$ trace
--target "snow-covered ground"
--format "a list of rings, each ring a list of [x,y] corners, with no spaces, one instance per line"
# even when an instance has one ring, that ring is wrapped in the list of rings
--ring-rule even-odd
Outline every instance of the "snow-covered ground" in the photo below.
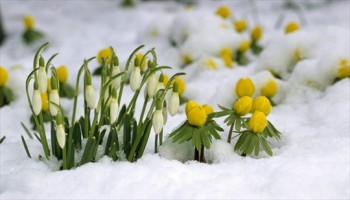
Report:
[[[222,28],[224,21],[214,15],[216,8],[223,4],[230,6],[236,18],[246,17],[253,25],[252,8],[248,1],[203,1],[191,10],[172,2],[143,3],[132,9],[122,9],[117,1],[23,1],[1,0],[0,5],[8,39],[0,48],[0,64],[10,70],[10,78],[7,84],[15,93],[16,100],[10,105],[0,109],[0,137],[6,135],[6,139],[0,146],[0,199],[128,199],[132,198],[143,199],[307,199],[350,199],[350,154],[350,82],[348,77],[332,85],[338,59],[350,59],[350,1],[334,1],[327,5],[318,6],[304,11],[307,21],[301,31],[285,36],[282,31],[274,28],[277,19],[281,13],[285,13],[285,22],[300,19],[293,11],[282,9],[282,1],[256,1],[259,14],[259,21],[266,29],[261,43],[266,47],[260,57],[250,56],[252,62],[243,67],[235,66],[231,69],[225,68],[215,54],[227,44],[236,49],[239,38],[233,31]],[[217,105],[231,106],[236,97],[233,92],[237,79],[250,76],[257,85],[266,77],[266,69],[271,69],[281,75],[285,81],[279,81],[279,91],[274,100],[278,103],[267,118],[284,134],[281,141],[272,143],[273,157],[269,157],[262,152],[258,158],[242,157],[233,152],[233,147],[225,142],[228,130],[220,118],[218,122],[226,128],[222,135],[223,141],[214,141],[206,155],[211,164],[203,164],[188,160],[192,152],[188,145],[177,146],[168,141],[160,149],[160,154],[153,154],[154,134],[150,139],[144,157],[135,163],[114,162],[107,157],[69,171],[57,171],[57,165],[54,161],[46,162],[39,161],[37,154],[43,154],[41,146],[34,140],[27,140],[33,159],[27,158],[20,137],[25,134],[19,122],[29,125],[30,110],[25,97],[25,78],[32,68],[32,61],[37,47],[27,47],[20,41],[23,28],[22,17],[31,13],[36,19],[38,29],[44,32],[51,43],[44,56],[48,57],[57,52],[61,54],[53,61],[56,66],[63,64],[69,67],[69,83],[73,84],[78,70],[85,58],[95,56],[100,49],[110,45],[114,47],[121,61],[125,60],[134,48],[144,43],[147,50],[155,45],[160,65],[170,65],[177,71],[186,71],[187,86],[184,96],[202,103],[208,103],[218,110]],[[183,111],[168,120],[165,129],[167,134],[187,118]],[[208,57],[217,59],[218,70],[209,70],[202,67],[202,60]],[[183,54],[190,54],[195,62],[184,69],[180,69]],[[303,60],[290,69],[283,67],[289,65],[297,48]],[[170,46],[169,38],[180,40],[185,32],[189,39],[177,48]],[[62,104],[71,111],[72,102],[65,99]],[[127,96],[131,96],[131,90],[127,90]],[[95,68],[96,62],[89,67]]]

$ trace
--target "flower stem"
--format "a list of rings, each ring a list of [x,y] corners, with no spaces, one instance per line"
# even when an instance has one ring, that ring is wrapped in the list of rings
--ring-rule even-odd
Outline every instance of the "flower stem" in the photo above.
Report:
[[[232,133],[233,133],[234,123],[233,123],[230,128],[229,133],[227,140],[228,143],[231,143]]]
[[[62,151],[63,155],[63,170],[66,170],[67,168],[67,161],[66,148],[66,144],[63,149],[63,153]]]
[[[158,151],[158,134],[156,134],[155,137],[155,142],[154,149],[154,153],[157,153]]]

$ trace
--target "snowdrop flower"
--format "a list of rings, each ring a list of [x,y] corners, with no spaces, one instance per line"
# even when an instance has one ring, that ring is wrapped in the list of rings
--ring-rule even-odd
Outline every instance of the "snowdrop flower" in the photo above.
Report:
[[[5,86],[6,82],[7,82],[8,78],[9,77],[8,72],[4,67],[0,66],[0,88],[4,86]]]
[[[169,112],[171,116],[173,116],[177,113],[179,106],[179,97],[178,88],[178,84],[175,82],[174,84],[173,91],[172,91],[169,103]]]
[[[262,95],[267,97],[268,98],[272,98],[276,94],[278,90],[278,86],[276,81],[271,79],[271,80],[268,81],[261,89],[261,93]]]
[[[39,115],[40,111],[41,113],[42,105],[42,101],[41,97],[40,92],[38,89],[38,85],[35,81],[34,85],[34,89],[32,98],[32,102],[33,110],[35,115]]]
[[[245,96],[240,98],[235,102],[234,107],[234,111],[237,115],[242,116],[246,115],[247,114],[251,111],[253,102],[253,99],[249,96]]]
[[[118,89],[120,87],[121,81],[121,76],[117,77],[116,79],[114,79],[112,84],[114,88]],[[120,73],[121,71],[119,65],[114,65],[112,69],[112,76],[114,76]]]
[[[58,143],[62,150],[65,146],[66,134],[64,126],[63,121],[61,114],[58,114],[56,118],[57,123],[56,130],[56,136]]]
[[[291,21],[293,22],[289,22],[285,27],[285,34],[288,34],[296,31],[300,29],[300,27],[298,23]]]
[[[219,9],[216,10],[216,14],[225,19],[230,17],[231,13],[231,11],[229,7],[224,5],[217,8]]]
[[[147,87],[147,91],[149,98],[154,98],[152,97],[156,94],[157,90],[156,92],[157,87],[158,79],[156,75],[154,74],[156,73],[152,73],[149,78],[148,81]]]
[[[164,76],[165,75],[161,74],[158,81],[156,88],[156,92],[155,92],[156,94],[159,90],[164,89],[164,83],[163,85],[164,80]]]
[[[163,84],[165,88],[169,80],[169,76],[167,74],[163,73],[164,79]]]
[[[252,131],[257,134],[263,132],[265,128],[267,125],[267,121],[266,117],[264,113],[259,111],[255,111],[249,120],[248,125],[249,129]]]
[[[26,16],[25,16],[23,20],[24,24],[26,30],[32,30],[34,26],[35,22],[35,20],[33,16],[32,15],[28,15]]]
[[[152,119],[152,123],[153,127],[155,133],[158,134],[160,133],[163,127],[164,121],[163,116],[162,109],[157,109],[154,114]]]
[[[239,20],[238,20],[234,22],[234,26],[236,31],[240,33],[246,30],[247,28],[247,21],[243,19]]]
[[[60,66],[56,69],[57,77],[59,81],[61,84],[65,84],[68,78],[68,70],[66,66],[62,65]]]
[[[257,25],[252,29],[251,34],[251,38],[253,42],[255,42],[259,41],[263,34],[263,30],[261,26],[259,25]]]
[[[89,108],[92,109],[96,108],[95,107],[95,92],[91,84],[89,85],[87,85],[85,89],[85,99]]]
[[[44,67],[41,66],[39,70],[38,71],[38,77],[37,75],[38,81],[39,89],[41,93],[43,93],[47,91],[47,75]]]
[[[260,96],[256,98],[253,103],[253,112],[258,111],[262,112],[267,116],[270,112],[272,108],[271,104],[269,100],[269,99],[264,96]]]
[[[55,104],[59,105],[60,105],[59,96],[58,90],[56,89],[52,89],[50,92],[49,98],[50,102],[50,112],[52,116],[56,116],[58,112],[58,109],[56,105],[53,105]],[[53,104],[51,103],[55,103]]]
[[[146,70],[147,64],[147,59],[145,58],[141,64],[142,59],[144,56],[144,54],[143,53],[140,53],[136,54],[136,60],[137,58],[140,64],[141,70],[144,71]]]
[[[254,92],[255,92],[255,88],[254,84],[250,78],[240,78],[236,85],[236,94],[238,97],[249,96],[253,96]]]
[[[131,89],[135,92],[139,87],[142,80],[141,81],[141,76],[140,67],[138,66],[134,66],[134,67],[131,74],[130,79],[130,85]]]
[[[111,99],[110,106],[110,119],[112,125],[117,119],[119,107],[118,102],[116,97],[112,97]]]

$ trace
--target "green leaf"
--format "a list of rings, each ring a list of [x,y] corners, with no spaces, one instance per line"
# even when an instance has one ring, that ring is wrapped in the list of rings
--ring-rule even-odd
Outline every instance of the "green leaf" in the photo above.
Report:
[[[73,132],[74,144],[76,149],[81,149],[82,147],[82,140],[81,142],[82,134],[83,134],[81,129],[80,124],[79,122],[75,122]]]
[[[3,136],[0,140],[0,144],[3,143],[3,142],[6,138],[6,136]]]
[[[247,132],[246,135],[247,135],[244,142],[243,143],[241,149],[238,150],[240,150],[244,153],[248,153],[246,152],[248,151],[250,142],[253,136],[250,132]]]
[[[146,125],[147,123],[145,130],[143,134],[142,141],[138,149],[137,154],[137,159],[141,158],[144,152],[146,145],[148,141],[152,125],[151,121],[152,121],[150,118],[148,121],[147,119]]]
[[[129,155],[131,148],[131,129],[130,118],[128,114],[126,114],[125,117],[124,123],[123,140],[123,145],[124,153],[127,155]]]
[[[88,138],[87,143],[84,150],[83,155],[80,161],[79,166],[80,166],[89,162],[92,161],[93,157],[92,159],[92,152],[94,151],[95,143],[96,145],[96,140],[93,136],[92,138]]]
[[[259,155],[260,147],[260,142],[258,141],[255,145],[255,156],[258,156]]]
[[[265,152],[270,156],[274,155],[273,154],[273,153],[271,149],[267,143],[267,142],[263,137],[259,137],[260,143],[262,146]]]
[[[20,123],[23,128],[27,134],[30,139],[33,139],[33,137],[28,128],[21,122],[22,123]]]
[[[208,136],[206,132],[208,132],[203,129],[201,130],[200,131],[200,132],[202,143],[205,147],[207,149],[211,148],[210,147],[210,141]]]
[[[251,138],[250,143],[249,141],[249,146],[246,153],[249,155],[251,155],[253,153],[254,147],[257,145],[255,144],[260,142],[259,141],[256,135],[252,135]]]
[[[22,134],[21,136],[22,142],[25,149],[26,153],[29,158],[31,158],[31,154],[30,153],[27,145],[23,136]]]
[[[239,151],[239,148],[240,150],[242,146],[244,141],[248,134],[247,132],[242,132],[241,135],[237,141],[234,147],[234,151]]]
[[[236,132],[240,132],[241,130],[241,123],[242,123],[240,118],[236,118],[235,127]]]
[[[191,127],[190,127],[187,129],[183,130],[184,133],[185,131],[185,133],[182,138],[178,141],[176,141],[180,144],[191,139],[193,136],[193,132],[195,128]]]
[[[196,148],[199,152],[201,149],[201,145],[202,145],[200,133],[199,129],[194,129],[193,133],[192,142],[192,146]]]

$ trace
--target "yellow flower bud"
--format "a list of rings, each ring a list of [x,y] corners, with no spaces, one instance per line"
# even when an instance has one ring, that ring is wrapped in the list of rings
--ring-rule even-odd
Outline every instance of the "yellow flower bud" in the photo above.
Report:
[[[221,56],[224,62],[226,67],[232,67],[233,63],[232,56],[232,50],[230,48],[226,47],[222,49],[221,52]]]
[[[146,57],[140,65],[142,71],[145,71],[147,66],[147,60]],[[140,63],[141,61],[144,56],[144,54],[142,53],[138,53],[137,55],[136,53],[136,58],[137,58]]]
[[[300,27],[298,23],[294,22],[289,22],[285,27],[285,34],[291,33],[296,31],[300,29]]]
[[[0,66],[0,87],[6,86],[5,85],[8,79],[9,75],[8,76],[8,72],[5,67]]]
[[[51,90],[51,78],[48,78],[47,81],[47,85],[48,83],[47,88],[47,92],[50,92]]]
[[[250,47],[250,45],[251,45],[249,40],[245,40],[241,42],[238,50],[240,53],[243,53],[247,51]]]
[[[271,80],[268,81],[261,89],[261,93],[262,95],[268,97],[266,98],[271,98],[276,94],[278,90],[278,86],[276,81],[271,79]]]
[[[224,5],[217,8],[219,9],[216,10],[216,14],[220,16],[225,19],[229,17],[230,17],[231,13],[231,11],[229,7]]]
[[[205,62],[206,66],[207,66],[211,69],[215,69],[213,70],[217,69],[217,65],[213,59],[212,58],[208,58]]]
[[[259,111],[255,111],[249,120],[249,121],[248,125],[250,130],[257,134],[263,132],[267,125],[267,120],[265,115],[264,113]]]
[[[253,112],[258,111],[262,112],[267,116],[270,112],[272,108],[271,104],[268,98],[264,96],[260,96],[256,98],[253,103]]]
[[[343,59],[339,61],[339,65],[340,67],[338,69],[337,74],[337,78],[342,79],[342,78],[346,78],[346,77],[350,78],[350,69],[349,60],[345,59]]]
[[[164,77],[164,81],[163,82],[165,88],[169,80],[169,76],[167,74],[163,73]]]
[[[181,97],[185,89],[186,85],[186,84],[183,78],[179,76],[177,76],[174,81],[176,81],[176,82],[178,85],[178,92]],[[172,86],[174,83],[173,81]]]
[[[189,100],[186,105],[185,110],[187,116],[189,112],[189,111],[196,107],[200,106],[199,105],[196,101],[190,100]]]
[[[56,69],[57,75],[57,77],[60,83],[62,84],[66,83],[66,82],[68,78],[68,70],[66,66],[62,65],[60,66]]]
[[[251,32],[251,37],[253,41],[257,41],[260,40],[263,34],[263,30],[261,26],[260,25],[256,25],[258,26],[255,26]]]
[[[200,127],[204,125],[206,122],[207,118],[207,114],[205,110],[205,109],[200,106],[197,106],[193,108],[188,112],[187,117],[190,124],[196,126]]]
[[[242,78],[237,82],[236,87],[236,94],[238,97],[249,96],[253,96],[253,95],[255,91],[255,87],[253,81],[249,78]]]
[[[25,16],[23,20],[25,27],[26,30],[30,30],[33,29],[35,22],[35,20],[33,16],[32,15],[28,15],[26,16]]]
[[[48,96],[47,92],[41,94],[42,109],[44,111],[48,111],[49,109],[49,103]]]
[[[189,54],[185,54],[184,56],[183,54],[183,63],[186,65],[190,64],[191,62],[192,64],[192,59],[190,55]]]
[[[243,19],[239,20],[238,20],[234,22],[234,26],[237,32],[242,32],[246,30],[247,26],[247,21]]]
[[[251,111],[253,102],[253,99],[249,96],[245,96],[240,98],[235,102],[234,107],[234,109],[235,113],[239,115],[239,116],[243,116],[247,114]]]
[[[204,104],[203,106],[202,104],[202,107],[205,111],[207,115],[208,115],[214,112],[213,108],[208,104]]]
[[[101,65],[102,63],[102,58],[107,59],[107,62],[110,62],[112,57],[112,52],[110,48],[108,47],[106,48],[105,48],[99,51],[97,58],[98,58],[98,61]]]

